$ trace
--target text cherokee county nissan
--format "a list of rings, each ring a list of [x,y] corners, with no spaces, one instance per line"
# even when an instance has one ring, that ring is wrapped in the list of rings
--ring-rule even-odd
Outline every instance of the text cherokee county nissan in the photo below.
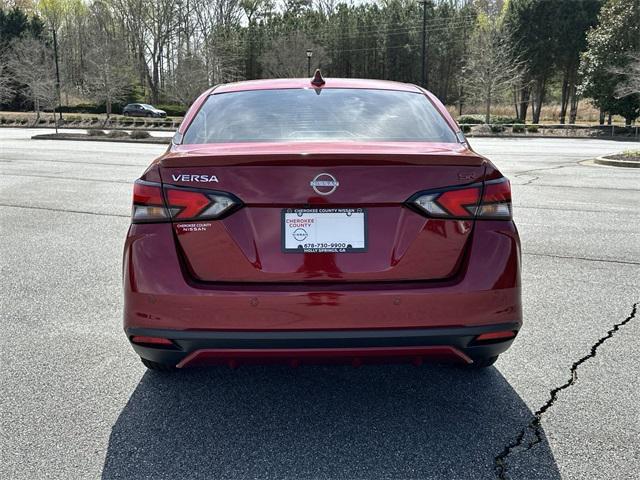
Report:
[[[283,362],[295,365],[316,362],[363,363],[381,361],[451,360],[479,368],[490,365],[511,345],[522,324],[519,235],[512,220],[510,184],[490,161],[472,151],[448,111],[431,93],[413,85],[384,81],[322,78],[318,73],[315,78],[250,81],[217,86],[203,93],[190,108],[167,152],[153,162],[134,186],[132,222],[124,250],[124,331],[147,368],[165,370],[193,365]]]

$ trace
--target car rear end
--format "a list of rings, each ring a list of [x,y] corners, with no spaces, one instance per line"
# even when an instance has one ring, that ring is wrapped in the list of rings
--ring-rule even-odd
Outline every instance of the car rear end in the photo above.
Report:
[[[488,160],[472,152],[439,102],[423,90],[398,84],[343,86],[329,82],[322,88],[259,88],[208,92],[194,104],[169,151],[153,163],[134,187],[133,216],[124,252],[125,330],[136,351],[148,365],[178,367],[212,363],[285,362],[292,364],[334,361],[344,362],[449,360],[466,364],[484,365],[509,347],[521,326],[519,238],[512,220],[509,183]]]

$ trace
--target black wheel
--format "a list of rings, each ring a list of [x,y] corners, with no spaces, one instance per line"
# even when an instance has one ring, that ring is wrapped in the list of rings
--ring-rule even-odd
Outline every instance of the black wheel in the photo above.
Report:
[[[472,364],[467,365],[466,367],[470,369],[481,369],[489,367],[493,365],[497,360],[499,356],[497,354],[496,356],[488,357],[487,358],[475,359]]]
[[[149,369],[154,371],[163,372],[171,372],[176,370],[176,367],[172,365],[155,362],[141,357],[142,363]]]

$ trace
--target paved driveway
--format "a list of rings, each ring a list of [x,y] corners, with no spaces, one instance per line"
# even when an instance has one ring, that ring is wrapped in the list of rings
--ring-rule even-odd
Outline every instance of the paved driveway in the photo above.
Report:
[[[626,148],[630,145],[598,140],[512,139],[474,139],[473,147],[493,160],[513,182],[515,217],[522,235],[525,326],[515,344],[492,368],[477,374],[436,366],[323,367],[214,369],[163,376],[146,372],[121,334],[121,250],[129,219],[131,182],[164,147],[156,145],[28,140],[34,130],[0,129],[0,402],[0,479],[74,478],[134,479],[186,478],[397,478],[496,479],[496,466],[506,466],[503,478],[539,479],[624,479],[634,477],[640,468],[640,401],[637,358],[640,318],[630,318],[640,297],[640,170],[579,164],[581,160]],[[539,423],[533,415],[542,408]]]

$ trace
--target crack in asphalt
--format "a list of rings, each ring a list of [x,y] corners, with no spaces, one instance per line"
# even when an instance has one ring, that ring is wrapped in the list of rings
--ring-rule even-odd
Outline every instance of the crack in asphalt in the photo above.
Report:
[[[579,260],[583,261],[596,262],[611,263],[627,265],[640,265],[640,262],[629,261],[623,260],[586,257],[575,256],[555,254],[551,254],[532,252],[527,252],[523,251],[522,254],[526,255],[564,259]]]
[[[519,172],[514,174],[514,177],[518,178],[523,176],[527,176],[534,177],[524,183],[518,185],[524,186],[529,185],[538,180],[541,177],[534,175],[530,175],[531,172],[537,172],[541,171],[554,170],[575,166],[578,162],[572,162],[574,163],[552,166],[554,167],[548,167],[532,169],[527,170]]]
[[[596,356],[598,348],[615,334],[620,328],[628,323],[635,318],[637,312],[637,308],[640,302],[633,303],[631,313],[624,320],[613,325],[604,336],[598,339],[591,347],[589,353],[573,363],[570,369],[570,378],[563,384],[549,391],[549,399],[535,412],[531,421],[521,430],[513,441],[505,446],[503,450],[494,459],[494,469],[496,476],[499,480],[508,480],[507,467],[507,462],[510,455],[518,448],[524,446],[524,440],[528,431],[532,432],[535,438],[525,446],[525,451],[529,451],[537,444],[543,441],[541,422],[543,415],[554,405],[558,398],[558,394],[562,391],[569,388],[577,382],[578,378],[578,368],[584,363]]]
[[[2,175],[6,176],[25,177],[42,178],[60,180],[83,181],[97,183],[112,183],[133,185],[133,181],[119,180],[108,180],[96,179],[73,177],[65,177],[61,175],[52,175],[30,174],[3,173]]]
[[[41,210],[46,211],[68,213],[90,215],[111,217],[130,218],[130,215],[118,214],[114,214],[95,212],[76,210],[62,209],[46,207],[33,206],[10,204],[0,203],[0,207],[5,207],[27,209]]]

